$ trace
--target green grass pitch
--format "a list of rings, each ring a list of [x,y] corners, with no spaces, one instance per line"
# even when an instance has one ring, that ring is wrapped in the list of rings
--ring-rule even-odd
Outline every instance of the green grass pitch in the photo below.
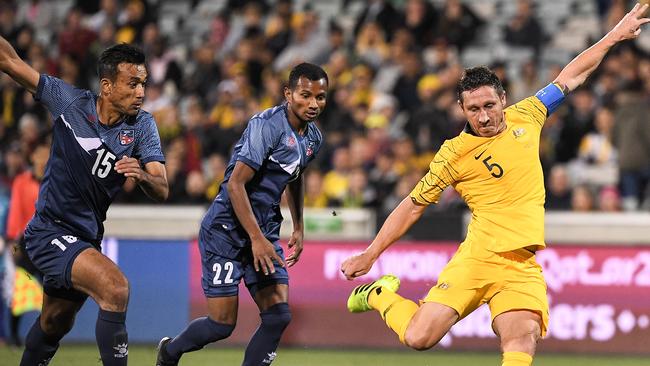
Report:
[[[453,352],[442,350],[419,352],[407,350],[399,351],[343,350],[285,348],[281,348],[276,359],[273,363],[274,366],[408,366],[476,366],[481,365],[500,366],[500,354],[492,353]],[[650,357],[597,356],[593,355],[555,355],[543,354],[536,357],[533,366],[646,366],[650,365]],[[185,355],[179,366],[217,365],[222,366],[240,366],[243,355],[243,349],[212,347]],[[95,345],[77,345],[63,344],[50,366],[93,366],[100,365]],[[129,365],[138,366],[153,366],[155,362],[155,345],[132,345],[129,350]],[[0,365],[19,365],[21,350],[0,346]]]

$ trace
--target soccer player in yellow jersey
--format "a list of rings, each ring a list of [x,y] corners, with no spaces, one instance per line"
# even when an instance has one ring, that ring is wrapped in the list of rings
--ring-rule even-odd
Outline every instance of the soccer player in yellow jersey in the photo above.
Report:
[[[562,102],[567,94],[583,83],[597,67],[611,47],[622,41],[636,38],[640,33],[640,26],[650,21],[642,16],[649,6],[637,4],[608,34],[569,63],[554,81],[535,95],[506,108],[506,95],[498,77],[485,66],[467,69],[458,84],[458,102],[469,124],[459,136],[445,142],[431,163],[429,171],[406,198],[394,209],[369,247],[364,251],[347,259],[340,268],[349,280],[367,273],[380,254],[403,235],[421,216],[427,205],[437,202],[443,189],[450,185],[456,189],[468,204],[472,214],[466,238],[440,275],[437,284],[419,304],[398,295],[399,279],[388,274],[376,281],[356,287],[348,299],[348,309],[353,312],[376,310],[405,345],[418,350],[428,349],[438,343],[454,324],[485,302],[489,305],[492,316],[492,328],[500,339],[503,356],[502,366],[530,366],[537,342],[546,334],[548,320],[548,303],[545,283],[540,266],[535,262],[535,252],[544,248],[544,198],[543,175],[539,158],[539,137],[545,120]]]

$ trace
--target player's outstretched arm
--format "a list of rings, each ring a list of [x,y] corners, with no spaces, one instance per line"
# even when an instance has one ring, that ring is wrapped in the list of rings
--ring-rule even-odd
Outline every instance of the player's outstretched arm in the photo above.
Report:
[[[0,36],[0,70],[8,74],[14,80],[33,94],[36,92],[40,76],[38,72],[20,58],[17,54],[15,50],[7,40]]]
[[[400,204],[396,207],[385,221],[376,237],[366,250],[347,259],[343,263],[341,269],[346,278],[350,280],[368,273],[376,259],[391,245],[403,236],[413,224],[419,220],[427,206],[414,202],[409,195],[402,200]]]
[[[554,82],[565,88],[565,93],[573,90],[580,86],[597,67],[611,48],[618,43],[627,40],[637,38],[641,31],[641,25],[650,22],[650,18],[642,17],[648,8],[648,4],[641,5],[637,3],[633,9],[622,18],[620,22],[601,39],[595,44],[580,54],[569,63],[560,73]]]
[[[303,250],[304,229],[303,220],[304,184],[303,174],[300,174],[296,179],[287,185],[287,202],[292,217],[293,231],[288,243],[288,248],[293,251],[289,255],[286,260],[287,265],[290,267],[297,263]]]

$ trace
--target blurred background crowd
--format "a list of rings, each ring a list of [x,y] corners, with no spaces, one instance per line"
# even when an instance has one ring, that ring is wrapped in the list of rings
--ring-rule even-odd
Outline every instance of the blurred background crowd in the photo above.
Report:
[[[209,204],[216,194],[232,147],[252,114],[282,102],[282,87],[290,67],[302,60],[323,65],[331,78],[328,105],[318,122],[327,142],[306,174],[306,207],[364,207],[387,213],[414,187],[443,141],[458,134],[466,123],[456,102],[455,85],[464,67],[486,64],[496,71],[505,85],[509,104],[531,95],[550,82],[570,59],[613,26],[631,6],[627,0],[493,0],[471,1],[449,0],[330,0],[326,1],[274,0],[50,0],[4,1],[0,2],[0,34],[12,43],[20,56],[40,72],[55,75],[76,86],[97,90],[96,61],[104,48],[118,42],[136,43],[146,52],[149,76],[144,109],[155,115],[163,145],[171,191],[168,204]],[[643,36],[637,42],[626,44],[611,52],[586,86],[572,93],[563,107],[548,119],[542,137],[540,156],[547,176],[547,210],[609,211],[650,209],[647,185],[650,173],[650,40]],[[4,74],[0,76],[0,232],[11,238],[20,234],[7,218],[18,201],[33,199],[48,155],[51,117],[32,97]],[[464,204],[451,188],[432,210],[463,210]],[[125,203],[149,202],[139,189],[128,182],[117,201]]]

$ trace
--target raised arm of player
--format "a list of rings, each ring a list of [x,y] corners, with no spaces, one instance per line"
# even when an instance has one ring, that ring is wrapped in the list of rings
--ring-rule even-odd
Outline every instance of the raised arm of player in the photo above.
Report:
[[[281,266],[285,266],[283,260],[276,252],[269,240],[265,238],[253,213],[249,198],[245,186],[255,175],[255,170],[242,161],[237,161],[228,182],[227,187],[228,192],[236,217],[247,233],[251,241],[252,250],[254,261],[254,267],[256,271],[262,270],[265,275],[276,272],[273,262],[274,258]]]
[[[15,50],[7,40],[0,36],[0,70],[8,74],[14,80],[33,94],[36,92],[40,76],[38,72],[20,58],[17,54]]]
[[[422,215],[426,207],[413,201],[409,195],[401,201],[401,202],[391,213],[382,226],[379,232],[373,241],[364,251],[345,260],[342,265],[341,269],[346,278],[350,280],[368,273],[375,261],[386,249],[403,236],[414,223],[417,222]]]
[[[644,18],[643,15],[648,8],[647,4],[644,5],[636,4],[632,10],[623,17],[619,23],[595,44],[584,51],[571,61],[560,73],[554,81],[561,87],[565,88],[565,94],[575,89],[583,83],[588,77],[598,66],[610,49],[615,45],[620,42],[638,37],[641,31],[641,25],[650,22],[650,18]]]
[[[303,222],[304,184],[303,174],[300,174],[296,179],[288,184],[287,189],[287,201],[291,213],[293,226],[293,231],[288,243],[288,248],[293,250],[287,258],[287,265],[290,267],[297,263],[303,250],[304,229]]]

